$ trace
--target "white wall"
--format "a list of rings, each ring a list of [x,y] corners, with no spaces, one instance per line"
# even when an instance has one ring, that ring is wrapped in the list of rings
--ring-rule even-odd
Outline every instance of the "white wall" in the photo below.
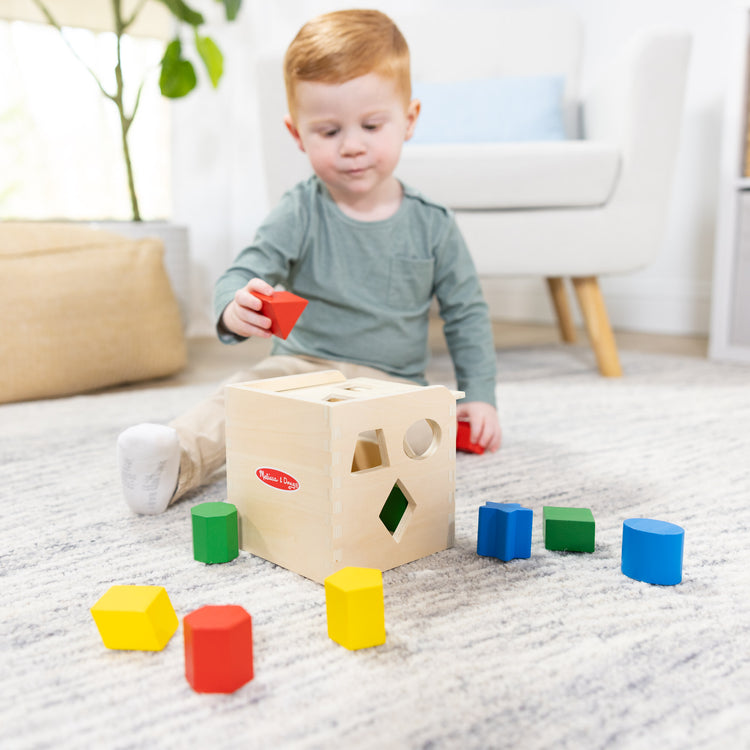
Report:
[[[573,7],[583,19],[587,39],[583,78],[584,92],[625,41],[638,29],[659,26],[689,30],[694,39],[672,205],[662,252],[649,268],[628,276],[604,279],[602,284],[614,326],[624,330],[681,333],[704,333],[708,330],[716,200],[724,90],[730,56],[725,45],[734,0],[463,0],[459,8],[551,4]],[[225,78],[218,93],[206,88],[174,105],[174,146],[173,151],[174,219],[189,224],[195,265],[193,333],[211,333],[210,299],[213,282],[241,248],[248,244],[268,208],[264,194],[253,75],[255,57],[260,49],[285,47],[303,22],[316,14],[342,7],[376,7],[390,14],[458,8],[453,0],[398,0],[364,3],[288,0],[281,3],[246,0],[240,17],[234,25],[217,24],[212,31],[225,51]],[[528,320],[552,320],[545,289],[539,280],[493,280],[485,286],[495,316]]]

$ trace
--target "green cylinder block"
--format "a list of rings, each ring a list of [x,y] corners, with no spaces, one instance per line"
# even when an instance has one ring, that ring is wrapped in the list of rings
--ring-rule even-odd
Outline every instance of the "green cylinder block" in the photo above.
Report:
[[[224,502],[206,502],[193,507],[191,511],[192,518],[193,548],[195,560],[209,564],[229,562],[237,557],[239,553],[238,538],[238,519],[237,508],[233,504]]]

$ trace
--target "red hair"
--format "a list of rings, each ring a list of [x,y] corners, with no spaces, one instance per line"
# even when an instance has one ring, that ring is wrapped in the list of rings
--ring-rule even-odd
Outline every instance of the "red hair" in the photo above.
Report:
[[[406,108],[411,98],[410,62],[408,45],[397,26],[387,15],[375,10],[343,10],[317,16],[302,27],[288,48],[284,60],[284,73],[289,113],[295,119],[296,83],[302,81],[339,84],[369,73],[376,73],[395,82]]]

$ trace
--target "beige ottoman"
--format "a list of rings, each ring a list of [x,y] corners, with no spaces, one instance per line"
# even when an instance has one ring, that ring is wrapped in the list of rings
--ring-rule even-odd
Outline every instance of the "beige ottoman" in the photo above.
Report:
[[[134,240],[72,224],[0,222],[0,403],[73,394],[95,389],[169,375],[181,369],[186,364],[186,351],[178,307],[163,265],[163,245],[158,239]]]

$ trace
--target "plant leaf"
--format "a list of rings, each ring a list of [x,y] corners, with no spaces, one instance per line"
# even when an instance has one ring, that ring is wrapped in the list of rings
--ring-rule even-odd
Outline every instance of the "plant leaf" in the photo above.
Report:
[[[200,37],[196,30],[195,37],[195,42],[197,50],[205,66],[210,78],[213,87],[216,88],[223,73],[223,56],[220,50],[213,40],[209,36]]]
[[[177,38],[168,44],[161,62],[161,70],[159,82],[161,93],[168,98],[180,98],[188,94],[197,85],[197,78],[192,64],[181,56],[181,41]]]
[[[235,20],[241,6],[243,0],[217,0],[217,2],[221,2],[225,8],[226,19],[230,21]]]
[[[176,18],[195,27],[204,23],[204,18],[201,13],[193,10],[182,0],[159,0],[169,9]]]

